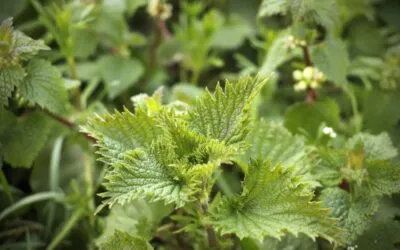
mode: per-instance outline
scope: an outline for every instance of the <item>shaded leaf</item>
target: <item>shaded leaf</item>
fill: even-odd
[[[347,50],[345,46],[342,41],[331,38],[324,42],[312,48],[311,53],[311,59],[314,64],[319,70],[323,72],[328,79],[334,83],[342,86],[347,84],[347,75],[349,66],[349,62]]]
[[[270,16],[276,14],[284,14],[287,12],[288,6],[289,4],[287,0],[263,0],[260,6],[258,14],[259,17]]]
[[[339,108],[336,102],[331,99],[322,99],[324,100],[319,100],[312,104],[304,103],[297,103],[290,107],[286,112],[285,117],[284,124],[286,128],[293,133],[300,133],[305,132],[307,136],[313,139],[317,138],[319,126],[324,123],[328,126],[333,127],[334,129],[338,127],[340,121],[339,112]]]
[[[114,249],[129,250],[133,249],[138,250],[152,250],[153,248],[147,241],[140,237],[132,236],[127,233],[119,231],[115,231],[113,235],[108,238],[106,242],[100,245],[100,249],[103,250],[116,250]]]
[[[330,210],[322,209],[317,202],[312,202],[313,193],[306,191],[308,183],[301,181],[299,177],[293,177],[291,170],[285,170],[279,165],[272,169],[269,162],[253,162],[249,168],[244,181],[242,194],[227,198],[221,198],[214,202],[210,211],[211,215],[210,219],[213,226],[223,234],[230,233],[234,233],[240,238],[249,237],[261,240],[264,236],[269,236],[280,238],[287,232],[297,235],[302,232],[312,238],[317,236],[321,236],[331,241],[339,239],[340,230],[335,225],[336,221],[328,216]]]
[[[290,35],[290,30],[284,30],[279,33],[273,41],[268,51],[260,69],[260,74],[265,74],[270,73],[274,71],[282,64],[288,60],[290,60],[294,55],[294,51],[289,49],[287,46],[287,42]]]
[[[36,103],[40,106],[54,113],[62,113],[66,111],[66,106],[68,101],[67,96],[67,92],[65,88],[63,80],[59,71],[48,62],[41,59],[35,59],[30,61],[27,67],[27,74],[23,82],[20,87],[20,92],[22,96],[32,103]]]
[[[96,240],[96,244],[100,245],[106,241],[115,231],[119,231],[144,238],[145,239],[150,239],[152,231],[158,226],[162,219],[172,211],[172,207],[166,206],[161,202],[149,203],[143,200],[137,200],[132,202],[128,203],[123,206],[117,205],[112,208],[109,214],[105,219],[104,227],[102,234]],[[140,225],[145,225],[145,229]]]
[[[267,159],[271,161],[271,165],[281,164],[285,168],[293,167],[293,173],[297,175],[305,175],[307,180],[313,180],[309,173],[313,166],[317,163],[312,154],[313,149],[306,145],[305,138],[298,135],[293,135],[280,124],[269,123],[262,119],[256,123],[253,129],[248,136],[247,142],[251,145],[245,153],[240,158],[243,163],[249,162],[250,159]],[[316,182],[315,185],[319,185]]]
[[[6,132],[6,135],[2,136],[3,142],[0,143],[4,145],[4,151],[2,152],[4,159],[14,167],[30,167],[39,152],[44,145],[50,129],[50,123],[46,116],[38,112],[34,112],[26,115],[20,118],[10,125]]]
[[[142,64],[138,60],[129,58],[123,58],[115,56],[108,55],[101,58],[99,62],[101,70],[100,73],[107,86],[108,90],[108,96],[111,100],[115,98],[134,85],[144,73],[144,69]]]
[[[368,227],[372,217],[374,213],[378,210],[379,206],[379,200],[373,197],[369,198],[364,196],[357,198],[353,198],[349,193],[344,190],[337,188],[330,188],[323,190],[320,198],[324,206],[332,209],[332,214],[339,219],[339,225],[346,230],[345,238],[347,243],[350,244],[354,242]]]

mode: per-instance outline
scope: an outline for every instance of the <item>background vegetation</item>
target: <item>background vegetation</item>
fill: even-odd
[[[125,244],[126,249],[295,249],[398,249],[400,245],[400,195],[400,169],[397,153],[400,141],[400,2],[395,0],[220,0],[210,1],[82,0],[78,1],[2,0],[0,4],[0,159],[0,249],[105,249],[121,249]],[[96,115],[103,117],[114,110],[138,110],[142,104],[149,109],[162,103],[173,103],[173,108],[178,111],[196,105],[196,97],[203,96],[205,87],[213,91],[219,81],[223,87],[227,81],[238,82],[241,77],[258,74],[259,78],[268,80],[251,104],[251,117],[257,121],[246,142],[255,146],[234,161],[221,163],[221,171],[214,173],[216,184],[210,192],[213,199],[218,192],[228,196],[241,193],[246,167],[239,167],[250,159],[259,157],[287,165],[299,164],[296,174],[303,174],[314,194],[313,200],[319,200],[323,206],[332,208],[332,216],[338,218],[338,226],[346,232],[335,246],[322,237],[314,241],[304,235],[285,234],[280,241],[261,231],[249,236],[245,233],[228,231],[228,236],[217,236],[212,242],[209,228],[197,221],[197,214],[190,209],[176,210],[160,201],[152,203],[143,198],[94,213],[104,200],[97,195],[107,190],[102,184],[109,161],[97,161],[95,144],[102,137],[95,132],[101,130],[87,125]],[[288,226],[278,232],[299,232]],[[122,132],[116,125],[110,134]]]

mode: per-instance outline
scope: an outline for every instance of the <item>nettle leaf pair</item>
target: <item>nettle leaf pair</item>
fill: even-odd
[[[20,117],[15,116],[4,108],[9,106],[9,100],[13,93],[19,104],[24,103],[32,106],[37,105],[53,113],[60,113],[65,112],[68,98],[66,89],[60,72],[47,61],[42,59],[33,58],[40,50],[50,50],[42,41],[33,39],[18,31],[14,31],[11,18],[2,22],[0,26],[0,119],[1,123],[0,130],[0,156],[13,166],[24,167],[29,167],[44,144],[50,129],[50,124],[47,120],[45,115],[37,111],[26,113]]]
[[[251,102],[266,82],[259,77],[253,78],[240,79],[236,84],[226,82],[225,91],[218,85],[214,93],[207,92],[191,107],[178,102],[162,106],[160,93],[156,93],[153,97],[137,98],[135,114],[127,110],[94,118],[82,130],[97,139],[101,160],[109,165],[104,184],[107,191],[100,195],[106,198],[104,205],[125,204],[132,200],[146,198],[152,201],[163,200],[167,203],[173,203],[176,208],[198,203],[207,204],[210,197],[210,192],[215,180],[212,173],[223,163],[231,163],[243,154],[247,147],[245,140],[251,128]],[[311,201],[313,194],[310,187],[311,183],[295,176],[292,168],[279,165],[280,160],[272,156],[273,160],[264,159],[249,161],[240,163],[245,174],[242,194],[226,197],[219,195],[213,200],[205,221],[223,234],[234,233],[240,238],[249,237],[260,239],[266,236],[280,237],[287,232],[295,234],[304,233],[311,237],[322,236],[330,241],[339,240],[340,230],[335,226],[336,220],[329,217],[329,210],[321,208],[318,202]]]

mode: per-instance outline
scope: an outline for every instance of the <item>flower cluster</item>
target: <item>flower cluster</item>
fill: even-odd
[[[166,1],[160,0],[150,0],[148,5],[147,8],[148,13],[153,17],[154,17],[158,18],[162,20],[166,20],[172,16],[172,5],[165,2]]]
[[[304,40],[296,39],[294,36],[290,35],[285,42],[285,47],[289,49],[294,49],[299,46],[306,46],[306,41]]]
[[[337,135],[333,129],[334,128],[328,127],[324,127],[322,130],[323,134],[327,135],[332,138],[336,138],[337,136]]]
[[[308,89],[306,88],[310,88],[314,89],[319,88],[321,84],[325,81],[326,81],[326,78],[323,73],[316,68],[312,67],[308,66],[310,67],[306,67],[303,71],[299,70],[295,70],[293,73],[293,77],[296,81],[296,85],[295,83],[294,88],[296,91],[302,91]]]

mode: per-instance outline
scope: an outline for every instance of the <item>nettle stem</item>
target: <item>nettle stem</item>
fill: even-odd
[[[211,226],[207,225],[205,225],[206,233],[207,233],[208,249],[212,249],[215,250],[219,249],[218,245],[217,238],[216,234],[214,230]],[[200,209],[201,207],[201,214],[204,215],[208,214],[208,202],[204,202],[206,203],[201,204]]]
[[[169,40],[171,38],[171,34],[166,24],[165,20],[164,20],[160,18],[158,18],[157,22],[157,26],[160,32],[165,40]]]
[[[157,29],[156,32],[155,37],[151,46],[150,47],[150,64],[153,66],[157,65],[157,50],[161,43],[162,39],[166,40],[170,39],[172,35],[167,26],[165,20],[162,19],[157,17],[155,21],[155,25]]]
[[[316,93],[315,89],[308,87],[310,88],[307,88],[306,102],[310,104],[314,103],[317,100],[318,96],[317,91]],[[307,46],[302,46],[303,56],[305,62],[307,66],[313,66],[310,55],[309,50]]]
[[[313,66],[313,64],[311,60],[310,54],[307,46],[302,46],[302,48],[304,60],[307,66]]]
[[[74,130],[90,142],[95,143],[96,143],[96,139],[85,133],[83,133],[78,131],[78,126],[73,122],[61,116],[59,116],[44,109],[41,109],[43,112],[51,118],[57,121],[63,125],[67,127],[72,130]]]

